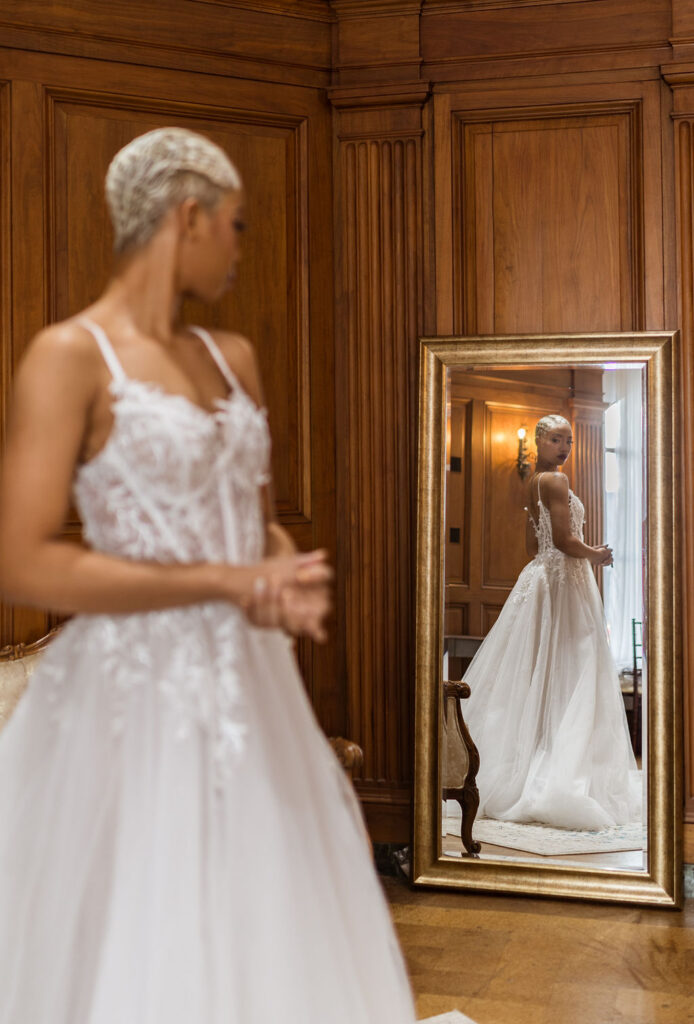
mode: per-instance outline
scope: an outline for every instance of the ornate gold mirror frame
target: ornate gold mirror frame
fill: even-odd
[[[419,400],[416,658],[414,833],[411,880],[416,885],[603,900],[664,907],[680,905],[682,895],[681,707],[677,521],[675,517],[673,427],[677,417],[677,333],[653,333],[429,338],[420,340],[420,385]],[[447,371],[452,367],[559,365],[598,365],[606,363],[645,363],[647,430],[646,434],[648,619],[647,628],[649,697],[647,737],[648,849],[646,870],[642,872],[518,861],[447,857],[441,853],[441,779],[443,592],[446,399]]]

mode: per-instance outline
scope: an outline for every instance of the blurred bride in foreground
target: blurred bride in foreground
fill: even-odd
[[[183,129],[160,129],[138,138],[115,156],[107,176],[107,197],[115,231],[116,268],[105,293],[83,313],[44,331],[31,343],[17,376],[0,505],[0,579],[9,599],[75,615],[54,640],[0,741],[0,1023],[7,1024],[410,1024],[415,1019],[409,987],[355,799],[313,716],[295,665],[289,633],[324,640],[331,574],[323,551],[300,555],[274,517],[270,494],[268,429],[253,348],[239,335],[187,326],[178,320],[183,296],[214,302],[234,281],[243,224],[242,182],[227,156],[207,139]],[[83,547],[59,538],[71,498],[85,526]]]

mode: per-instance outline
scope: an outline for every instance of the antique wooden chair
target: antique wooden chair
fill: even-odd
[[[479,803],[479,794],[475,779],[479,768],[479,754],[466,726],[461,709],[461,700],[468,698],[471,691],[467,683],[460,681],[443,681],[444,712],[443,719],[442,781],[442,800],[456,800],[461,808],[461,842],[468,856],[477,857],[482,845],[473,839],[472,830]]]
[[[36,667],[45,648],[59,630],[53,629],[47,635],[32,643],[27,644],[21,643],[0,648],[0,728],[2,728],[13,712],[28,684],[29,679]]]
[[[443,719],[442,782],[443,800],[456,800],[460,805],[462,814],[461,827],[461,841],[465,852],[472,857],[478,857],[481,844],[472,839],[472,829],[479,804],[479,795],[476,779],[479,768],[479,754],[466,725],[460,702],[470,696],[470,688],[463,678],[465,672],[482,642],[482,637],[463,635],[446,635],[444,641],[448,679],[443,684],[444,715]]]

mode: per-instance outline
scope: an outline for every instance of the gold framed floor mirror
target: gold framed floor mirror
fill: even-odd
[[[414,885],[589,899],[676,908],[682,901],[681,707],[678,537],[675,511],[678,335],[672,332],[422,338],[420,344],[418,479],[414,831],[411,876]],[[563,416],[571,426],[573,451],[562,470],[569,476],[571,517],[580,513],[587,545],[612,545],[615,565],[594,567],[582,560],[601,623],[592,631],[603,660],[594,663],[589,628],[571,625],[582,614],[580,602],[568,619],[552,618],[569,591],[540,589],[528,604],[528,589],[539,572],[525,533],[539,530],[528,503],[546,476],[535,473],[534,428],[548,414]],[[546,650],[548,629],[557,632],[542,678],[529,674],[529,650]],[[546,711],[574,669],[580,680],[562,714]],[[559,761],[550,754],[557,728]],[[633,803],[617,802],[623,787]],[[565,777],[564,756],[575,757]],[[564,561],[572,573],[580,560]],[[526,710],[535,701],[535,720]]]

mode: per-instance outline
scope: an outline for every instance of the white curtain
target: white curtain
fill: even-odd
[[[605,542],[613,546],[614,566],[603,571],[605,610],[613,656],[619,669],[631,667],[633,659],[632,646],[632,619],[643,620],[642,566],[643,480],[643,448],[642,373],[640,369],[609,369],[603,373],[604,395],[609,406],[605,414],[605,522]],[[614,456],[609,451],[609,447],[614,447]]]

